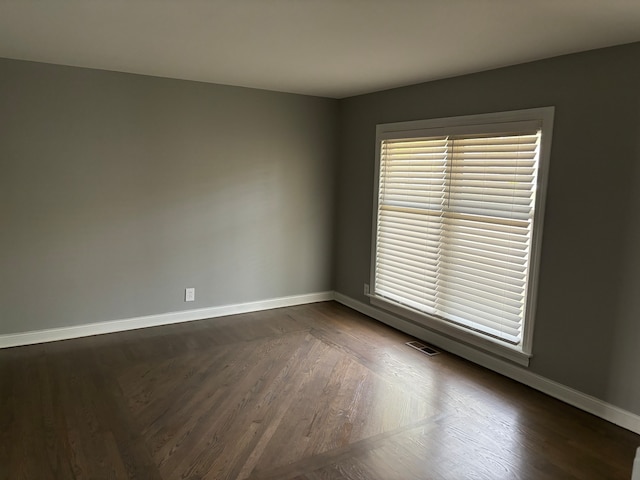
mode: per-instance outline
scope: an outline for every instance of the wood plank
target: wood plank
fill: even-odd
[[[629,479],[639,436],[445,352],[430,358],[404,345],[411,338],[332,301],[180,324],[0,351],[0,479],[69,479],[102,478],[159,480],[188,479],[312,480],[323,479],[367,480],[454,479]]]

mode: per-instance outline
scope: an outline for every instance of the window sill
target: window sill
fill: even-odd
[[[493,342],[471,331],[443,321],[439,319],[395,303],[389,300],[370,294],[369,298],[371,305],[395,314],[420,326],[447,336],[455,340],[496,356],[505,359],[522,366],[528,367],[530,359],[532,355],[515,348]]]

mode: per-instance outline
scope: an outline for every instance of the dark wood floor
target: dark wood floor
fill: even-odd
[[[0,351],[0,479],[298,479],[400,479],[630,479],[633,459],[640,437],[447,353],[430,358],[404,345],[410,338],[334,302],[330,302]]]

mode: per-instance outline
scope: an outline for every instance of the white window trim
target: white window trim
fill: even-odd
[[[527,367],[533,354],[533,336],[536,313],[538,283],[545,203],[553,127],[554,107],[541,107],[531,109],[395,123],[377,125],[376,140],[371,259],[370,272],[370,285],[375,285],[376,245],[381,153],[380,148],[382,139],[405,137],[410,135],[423,136],[436,136],[445,134],[468,133],[489,133],[497,128],[496,124],[508,124],[516,130],[516,123],[536,121],[540,123],[543,133],[541,139],[534,221],[531,243],[529,288],[526,305],[527,318],[523,326],[523,339],[521,347],[496,343],[479,334],[425,313],[403,306],[373,294],[369,295],[371,304],[401,316],[423,327],[437,331],[460,341]]]

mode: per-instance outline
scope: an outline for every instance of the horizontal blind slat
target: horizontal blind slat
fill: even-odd
[[[374,293],[415,309],[430,313],[511,343],[520,342],[526,291],[533,211],[535,202],[540,133],[532,131],[492,135],[404,138],[383,140],[381,144]]]

